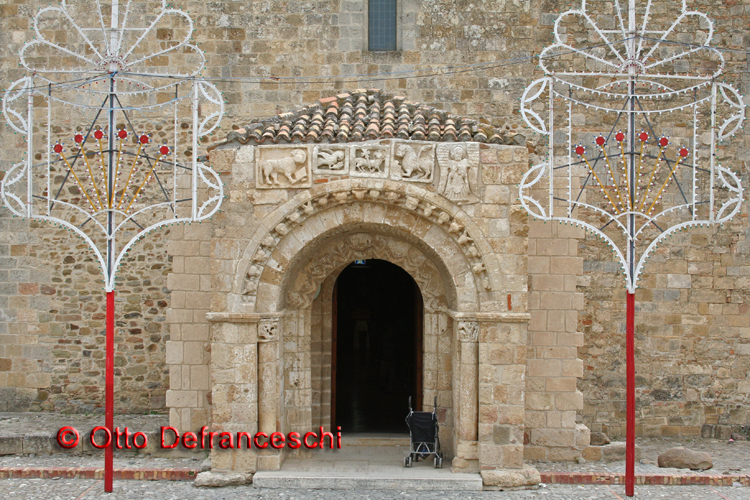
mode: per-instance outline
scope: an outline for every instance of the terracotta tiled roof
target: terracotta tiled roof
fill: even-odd
[[[432,107],[407,101],[405,97],[392,95],[384,91],[359,89],[323,99],[303,108],[249,124],[230,133],[225,143],[256,144],[313,143],[342,143],[381,139],[401,139],[442,142],[463,141],[503,144],[525,144],[525,139],[514,131],[500,128],[473,119],[458,117]]]

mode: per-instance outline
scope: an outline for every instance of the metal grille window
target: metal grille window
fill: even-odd
[[[397,34],[396,30],[397,8],[397,0],[369,0],[368,7],[368,49],[371,51],[393,51],[397,50]]]

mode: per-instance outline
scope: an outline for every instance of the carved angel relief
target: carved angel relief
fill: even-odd
[[[258,159],[256,163],[256,187],[260,189],[283,188],[306,188],[311,187],[310,154],[307,147],[282,147],[276,146],[264,147],[260,146],[258,150]]]
[[[435,164],[435,144],[409,144],[400,142],[394,144],[393,151],[393,156],[391,162],[391,178],[395,180],[402,180],[410,182],[418,182],[431,183],[433,180],[433,172]]]
[[[440,167],[440,178],[437,192],[457,204],[464,204],[475,203],[479,201],[474,192],[478,182],[479,162],[479,144],[473,143],[453,143],[451,144],[439,144],[436,149],[437,160]]]

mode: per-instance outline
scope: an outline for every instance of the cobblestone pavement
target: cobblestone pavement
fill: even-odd
[[[0,481],[0,498],[24,500],[88,500],[93,499],[122,500],[141,499],[172,500],[227,500],[231,499],[328,500],[525,500],[532,499],[555,500],[626,500],[624,486],[598,486],[548,485],[531,490],[511,491],[457,492],[432,492],[365,490],[262,490],[249,486],[208,489],[197,488],[190,482],[152,481],[115,481],[113,494],[103,493],[103,482],[92,480],[9,479]],[[636,486],[636,499],[650,500],[750,500],[750,488],[735,487],[685,486]]]

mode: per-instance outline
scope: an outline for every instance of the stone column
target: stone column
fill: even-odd
[[[457,424],[458,438],[458,444],[453,464],[454,471],[467,472],[477,472],[479,468],[477,442],[478,390],[478,338],[479,326],[478,322],[469,320],[457,320],[455,324],[460,361],[459,373],[460,377],[458,404],[458,420]]]
[[[257,315],[249,315],[218,313],[210,313],[206,316],[211,324],[211,362],[210,367],[212,403],[210,429],[215,432],[228,432],[234,435],[238,432],[246,432],[253,436],[258,429],[257,384],[258,365],[257,340],[258,319]],[[216,445],[211,451],[212,466],[214,470],[250,473],[257,471],[257,455],[255,449],[248,449],[243,442],[243,449],[222,450]]]
[[[261,320],[258,325],[258,423],[259,431],[265,433],[269,436],[280,428],[278,414],[279,397],[278,393],[279,369],[279,318]],[[258,470],[280,470],[282,459],[279,451],[267,448],[258,455]]]

